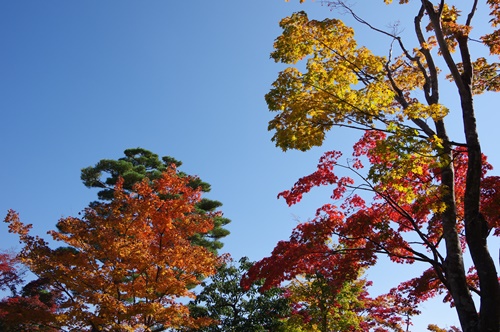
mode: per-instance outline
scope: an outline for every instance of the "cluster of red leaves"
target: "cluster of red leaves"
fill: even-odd
[[[51,327],[55,320],[54,314],[57,308],[57,303],[58,293],[47,289],[47,280],[39,279],[30,282],[24,286],[19,294],[18,289],[24,281],[21,279],[22,272],[19,267],[17,257],[8,253],[0,253],[0,290],[10,289],[11,295],[4,298],[0,301],[0,330],[5,331],[57,331]]]
[[[446,289],[439,279],[434,269],[430,268],[423,272],[421,276],[412,279],[401,283],[400,285],[390,290],[389,294],[397,298],[399,303],[404,303],[409,307],[416,309],[416,305],[444,292]],[[450,301],[451,299],[448,293],[445,301]]]
[[[277,285],[286,280],[290,280],[299,274],[310,274],[321,273],[338,283],[337,290],[346,281],[356,279],[359,274],[359,270],[374,263],[374,256],[365,250],[354,250],[348,255],[343,253],[346,249],[329,245],[328,240],[336,226],[342,222],[344,215],[340,212],[334,217],[333,210],[329,218],[300,224],[293,232],[289,241],[280,241],[272,252],[272,256],[255,263],[242,281],[243,287],[249,287],[254,280],[265,278],[263,291]]]
[[[483,179],[481,189],[482,198],[481,203],[481,210],[487,221],[490,228],[494,230],[494,235],[500,236],[500,176],[490,176]]]
[[[57,297],[56,293],[52,292],[37,292],[36,290],[40,283],[40,279],[30,283],[24,287],[24,293],[20,296],[18,295],[6,298],[0,302],[0,314],[1,328],[6,330],[25,331],[58,331],[59,329],[53,327],[56,323],[56,318],[55,314],[59,306],[56,301]],[[30,294],[29,290],[34,291]]]
[[[317,171],[310,175],[304,177],[299,180],[290,191],[287,190],[280,193],[277,198],[283,197],[289,206],[293,205],[299,202],[304,194],[310,191],[314,187],[325,185],[336,185],[333,199],[339,199],[345,191],[345,184],[352,184],[352,179],[345,177],[340,178],[334,174],[334,166],[339,158],[342,156],[342,153],[337,151],[331,151],[325,153],[320,159]]]
[[[22,280],[19,272],[16,267],[17,261],[14,255],[5,252],[0,254],[0,290],[4,291],[8,289],[15,294],[16,287]]]

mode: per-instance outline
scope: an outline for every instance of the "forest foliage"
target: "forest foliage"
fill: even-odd
[[[340,126],[360,134],[351,151],[330,150],[324,153],[315,170],[278,195],[289,205],[297,204],[315,187],[327,186],[332,190],[328,201],[320,205],[311,219],[298,224],[288,240],[279,241],[270,256],[254,263],[242,258],[236,267],[220,251],[230,221],[218,210],[222,203],[202,196],[210,190],[210,184],[177,170],[181,163],[171,157],[162,157],[142,148],[128,149],[118,160],[106,159],[82,170],[81,180],[88,188],[98,188],[98,198],[76,217],[63,217],[49,234],[60,246],[54,249],[45,238],[31,234],[31,225],[22,223],[18,213],[10,209],[5,220],[11,233],[17,234],[23,247],[19,253],[0,252],[0,290],[11,293],[0,302],[0,330],[5,331],[292,331],[406,331],[425,300],[441,295],[455,309],[463,332],[500,332],[500,288],[497,270],[488,246],[491,236],[500,236],[500,177],[490,175],[491,167],[481,149],[474,101],[477,95],[500,91],[500,62],[500,0],[464,3],[423,0],[380,1],[380,6],[413,6],[412,40],[396,29],[375,27],[342,0],[324,2],[336,13],[348,14],[357,25],[356,32],[371,33],[387,43],[384,55],[357,43],[354,29],[338,18],[312,19],[302,10],[280,20],[281,34],[276,38],[271,59],[286,66],[277,77],[265,99],[274,116],[268,125],[277,148],[305,151],[323,145],[328,135]],[[389,288],[386,293],[372,298],[369,293],[371,282],[362,275],[384,257],[397,264],[422,264],[422,273]],[[488,7],[491,28],[486,32],[474,29],[478,8]],[[461,141],[450,139],[450,129],[465,133]],[[36,278],[26,283],[22,269],[28,269]],[[452,85],[453,93],[442,94],[443,85]],[[432,323],[429,331],[445,331]],[[461,123],[453,120],[451,114],[460,114]]]

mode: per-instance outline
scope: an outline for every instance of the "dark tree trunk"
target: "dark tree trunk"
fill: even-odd
[[[461,76],[464,89],[460,90],[461,104],[468,155],[468,164],[464,202],[465,228],[466,238],[472,258],[478,274],[481,293],[479,331],[484,332],[500,332],[500,287],[495,266],[487,246],[487,239],[489,232],[488,224],[480,212],[480,190],[482,167],[482,153],[477,131],[471,90],[472,70],[466,36],[458,39],[461,53],[464,64],[464,71]]]
[[[441,8],[436,8],[429,0],[421,0],[432,23],[436,38],[445,61],[457,87],[461,102],[461,107],[468,154],[468,162],[464,203],[465,234],[468,246],[479,277],[481,305],[479,315],[475,308],[469,291],[464,284],[465,273],[452,266],[453,262],[462,261],[462,253],[455,251],[455,236],[450,228],[452,225],[451,214],[443,219],[443,229],[446,242],[447,255],[445,269],[449,290],[454,300],[463,331],[468,332],[500,332],[500,287],[495,266],[487,247],[488,226],[479,209],[480,201],[480,185],[482,169],[482,155],[476,125],[473,103],[472,91],[473,69],[468,46],[468,36],[460,32],[456,33],[462,64],[462,72],[460,72],[448,48],[441,25]],[[443,170],[443,185],[450,187],[448,176],[447,170]],[[472,11],[468,19],[468,24],[474,13]],[[461,257],[454,259],[455,255]],[[448,210],[451,206],[447,203]],[[463,277],[458,275],[463,273]]]
[[[479,319],[476,308],[469,290],[467,283],[462,251],[456,225],[457,221],[454,184],[454,170],[452,162],[453,158],[449,143],[446,143],[444,149],[444,155],[442,158],[446,158],[446,164],[442,169],[442,182],[444,193],[443,200],[447,207],[442,217],[443,229],[443,235],[445,240],[446,250],[446,258],[443,268],[447,283],[447,287],[453,298],[459,319],[464,332],[479,332],[472,327],[478,326]],[[442,122],[437,122],[437,128],[438,136],[447,142],[448,139]]]

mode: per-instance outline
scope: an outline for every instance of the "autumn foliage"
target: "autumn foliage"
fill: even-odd
[[[9,290],[13,293],[17,292],[16,291],[16,287],[22,280],[20,275],[21,273],[18,268],[18,263],[16,258],[14,254],[6,252],[0,252],[0,291],[4,291]]]
[[[406,322],[406,317],[415,314],[397,306],[397,302],[394,296],[385,295],[374,298],[369,296],[367,288],[371,283],[362,278],[340,284],[338,276],[334,279],[317,272],[315,275],[307,275],[296,278],[286,287],[286,295],[291,303],[292,311],[290,317],[286,319],[286,331],[316,331],[320,332],[339,331],[365,331],[374,330],[382,331],[386,330],[403,331],[402,327]]]
[[[0,254],[0,290],[9,290],[11,294],[0,300],[0,330],[7,332],[30,331],[43,331],[50,332],[57,330],[51,327],[55,321],[55,314],[58,305],[59,293],[50,289],[46,280],[40,279],[34,280],[25,284],[23,278],[24,270],[20,264],[16,256],[11,253],[5,252]]]
[[[36,275],[49,281],[51,287],[61,293],[63,297],[59,304],[54,327],[64,326],[71,331],[159,331],[170,327],[203,325],[209,321],[190,319],[188,308],[178,300],[182,297],[193,297],[191,289],[205,277],[214,273],[218,258],[206,248],[192,244],[189,238],[198,233],[205,233],[213,227],[212,219],[216,215],[194,213],[195,205],[201,200],[201,191],[188,186],[189,177],[178,177],[174,166],[156,180],[137,183],[129,194],[123,190],[121,180],[116,184],[113,200],[105,203],[94,203],[84,211],[82,217],[70,217],[61,219],[57,225],[59,230],[49,232],[56,241],[65,243],[66,247],[51,249],[45,240],[29,235],[30,226],[20,222],[17,214],[11,210],[6,218],[10,232],[18,234],[24,246],[19,256],[21,261]]]
[[[266,98],[269,109],[275,114],[268,127],[274,132],[272,140],[283,150],[296,149],[304,151],[323,144],[327,133],[335,127],[347,127],[364,133],[354,146],[351,157],[337,151],[325,152],[315,172],[298,180],[292,188],[279,194],[290,205],[295,204],[315,186],[332,186],[331,202],[318,208],[313,219],[297,226],[288,241],[280,241],[270,256],[256,263],[243,282],[266,278],[265,287],[271,287],[301,275],[320,273],[337,283],[337,290],[346,282],[354,282],[360,270],[375,265],[381,254],[400,264],[426,263],[428,268],[420,275],[395,287],[387,293],[404,312],[413,313],[420,302],[441,293],[455,306],[463,331],[498,331],[500,327],[500,288],[495,264],[488,250],[487,238],[500,233],[498,214],[500,182],[498,177],[488,177],[487,173],[491,168],[481,151],[474,107],[474,96],[489,91],[500,91],[498,70],[500,66],[491,56],[500,54],[498,29],[500,9],[498,0],[488,1],[493,29],[477,34],[471,25],[479,5],[476,0],[463,10],[445,2],[413,1],[415,12],[410,25],[418,44],[410,47],[395,28],[386,30],[376,27],[361,17],[343,0],[324,1],[333,8],[348,14],[361,26],[387,42],[388,56],[380,56],[356,42],[353,29],[338,19],[312,20],[303,12],[295,13],[279,22],[283,32],[276,40],[271,56],[274,60],[288,65],[278,76]],[[448,120],[450,109],[443,103],[439,89],[444,76],[454,85],[455,99],[460,101],[462,124]],[[450,124],[459,126],[466,141],[458,143],[449,137],[446,127]],[[474,58],[470,49],[471,39],[479,49],[481,40],[487,54]],[[466,267],[463,256],[469,252],[474,266]],[[479,297],[480,307],[476,308],[472,293]]]
[[[398,304],[391,310],[386,311],[388,320],[394,323],[402,322],[405,314],[416,315],[419,303],[446,291],[446,278],[442,265],[444,261],[440,247],[444,239],[439,217],[443,207],[439,185],[440,171],[431,160],[419,160],[415,156],[411,157],[412,169],[402,174],[398,181],[384,182],[373,185],[358,173],[363,169],[362,157],[369,161],[373,168],[385,167],[391,154],[385,140],[386,134],[369,130],[357,144],[348,165],[339,164],[342,153],[334,151],[325,153],[315,172],[302,178],[290,189],[279,194],[290,205],[297,204],[306,193],[319,186],[333,186],[331,197],[333,201],[343,200],[342,205],[326,204],[318,209],[314,218],[297,226],[288,241],[282,241],[278,243],[271,256],[256,263],[247,276],[251,280],[266,277],[265,288],[275,286],[303,274],[327,276],[332,295],[336,295],[347,283],[358,282],[357,277],[360,271],[375,264],[379,255],[386,255],[395,263],[411,264],[417,261],[428,263],[432,266],[420,276],[399,285],[383,296]],[[482,211],[493,233],[499,234],[500,224],[496,207],[500,188],[499,177],[487,177],[486,173],[491,167],[484,159]],[[456,149],[454,157],[456,188],[464,188],[467,153]],[[471,289],[478,291],[479,287],[476,271],[472,268],[467,276]],[[356,184],[354,178],[336,175],[336,170],[350,168],[361,182]],[[364,189],[375,193],[369,204],[356,192]],[[457,209],[458,231],[463,234],[463,209]],[[463,206],[463,193],[459,190],[457,194],[457,206]],[[461,242],[465,250],[466,240],[462,234]],[[453,301],[449,293],[445,300]],[[387,302],[377,310],[388,307]],[[401,173],[401,166],[393,171]]]

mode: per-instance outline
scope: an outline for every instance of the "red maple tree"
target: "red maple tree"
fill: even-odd
[[[439,185],[441,178],[441,168],[429,158],[417,158],[409,155],[407,161],[394,158],[397,147],[391,144],[390,137],[379,131],[366,131],[364,136],[354,145],[353,157],[344,164],[339,163],[342,153],[335,151],[326,152],[321,158],[316,171],[298,180],[292,188],[279,194],[290,206],[298,203],[312,188],[322,186],[333,186],[331,198],[334,202],[320,206],[312,220],[299,224],[293,231],[289,240],[279,242],[270,256],[256,263],[247,274],[243,284],[265,277],[265,288],[272,287],[301,275],[321,274],[337,285],[334,289],[341,289],[342,283],[355,281],[361,270],[376,264],[379,255],[386,255],[394,262],[404,264],[422,262],[430,265],[421,275],[392,288],[385,296],[396,303],[388,316],[383,305],[371,307],[375,314],[378,310],[394,323],[401,322],[405,313],[415,314],[419,303],[444,292],[446,301],[454,302],[448,291],[448,279],[444,270],[446,260],[440,247],[443,243],[443,231],[440,217],[443,210],[442,196],[447,190]],[[485,175],[491,167],[483,156],[481,210],[491,231],[496,235],[500,235],[500,220],[498,214],[500,198],[500,177]],[[468,159],[466,151],[460,148],[453,151],[454,159],[457,217],[457,227],[463,251],[466,247],[463,203]],[[469,287],[473,292],[480,294],[477,272],[471,267],[467,276]],[[392,169],[393,182],[378,178],[374,170]],[[359,191],[373,192],[373,198],[368,204]],[[338,168],[350,170],[355,176],[339,176]],[[368,176],[362,172],[363,164],[367,160],[371,166]],[[332,203],[342,201],[339,206]]]
[[[500,330],[500,288],[496,266],[488,247],[488,236],[498,233],[497,203],[498,177],[487,178],[485,173],[490,167],[485,161],[480,144],[474,100],[478,94],[500,91],[499,63],[492,56],[500,54],[500,0],[465,3],[442,1],[398,1],[414,12],[409,21],[408,12],[392,6],[389,13],[409,23],[410,39],[403,38],[396,26],[387,30],[376,26],[363,18],[344,0],[325,1],[331,8],[348,14],[358,25],[387,43],[387,51],[381,55],[357,43],[354,30],[338,18],[310,19],[303,10],[280,20],[282,34],[276,38],[271,58],[288,66],[279,73],[266,98],[269,110],[276,113],[267,128],[275,132],[272,139],[282,150],[295,149],[304,151],[323,144],[327,133],[335,127],[346,127],[367,132],[354,147],[354,159],[339,165],[340,152],[329,152],[324,155],[316,172],[299,180],[292,190],[280,194],[292,205],[314,186],[333,185],[333,201],[342,200],[339,206],[328,204],[318,209],[315,218],[296,229],[290,240],[279,243],[271,257],[260,262],[249,273],[249,278],[268,277],[268,284],[288,279],[304,270],[324,269],[324,263],[332,256],[339,256],[335,274],[344,279],[352,278],[358,268],[375,264],[378,256],[385,255],[395,262],[410,264],[419,261],[430,266],[421,276],[401,285],[393,291],[413,305],[441,291],[446,291],[453,301],[462,329],[468,332],[496,332]],[[362,182],[340,175],[338,167],[349,168]],[[371,204],[364,201],[363,189],[376,193]],[[457,140],[450,137],[450,127],[465,135]],[[328,245],[324,241],[331,238],[340,243],[340,249]],[[467,268],[464,252],[465,247],[474,267]],[[476,21],[490,21],[491,27],[477,26]],[[490,12],[490,17],[479,17],[480,9]],[[445,94],[441,88],[445,84],[454,87]],[[361,170],[362,163],[367,161],[369,171]],[[457,121],[451,114],[460,115],[463,121]],[[389,5],[392,0],[385,0],[380,6]],[[479,309],[473,294],[479,295]]]

